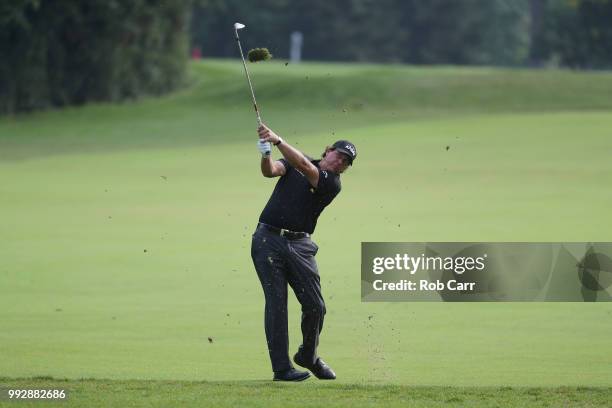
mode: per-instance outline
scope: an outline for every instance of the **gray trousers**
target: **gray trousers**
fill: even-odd
[[[305,361],[314,364],[317,358],[317,348],[326,310],[324,301],[321,294],[320,279],[315,258],[318,247],[309,237],[291,240],[262,228],[258,227],[253,235],[252,241],[251,256],[265,295],[265,331],[273,372],[282,371],[293,368],[289,355],[287,300],[287,283],[291,287],[301,305],[302,316],[301,321],[301,328],[303,339],[300,352]]]

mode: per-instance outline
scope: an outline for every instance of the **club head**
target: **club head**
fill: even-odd
[[[236,22],[234,25],[234,28],[237,30],[245,28],[245,25],[241,23]]]

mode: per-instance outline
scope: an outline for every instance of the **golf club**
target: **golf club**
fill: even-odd
[[[245,25],[237,22],[234,24],[235,36],[237,42],[247,79],[251,93],[254,107],[257,117],[258,126],[261,126],[262,122],[260,114],[257,105],[253,88],[250,78],[243,52],[238,34],[238,30],[245,28]]]

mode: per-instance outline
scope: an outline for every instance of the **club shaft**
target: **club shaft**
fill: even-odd
[[[261,117],[258,109],[255,96],[254,91],[243,53],[237,29],[235,29],[235,35],[238,46],[243,64],[248,83],[252,98],[255,111],[257,116],[257,121],[259,127],[262,123]]]

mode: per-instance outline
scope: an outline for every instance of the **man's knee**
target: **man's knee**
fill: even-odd
[[[311,304],[303,305],[302,309],[302,313],[307,314],[324,316],[326,313],[326,307],[324,302],[320,300],[320,302],[313,303]]]

